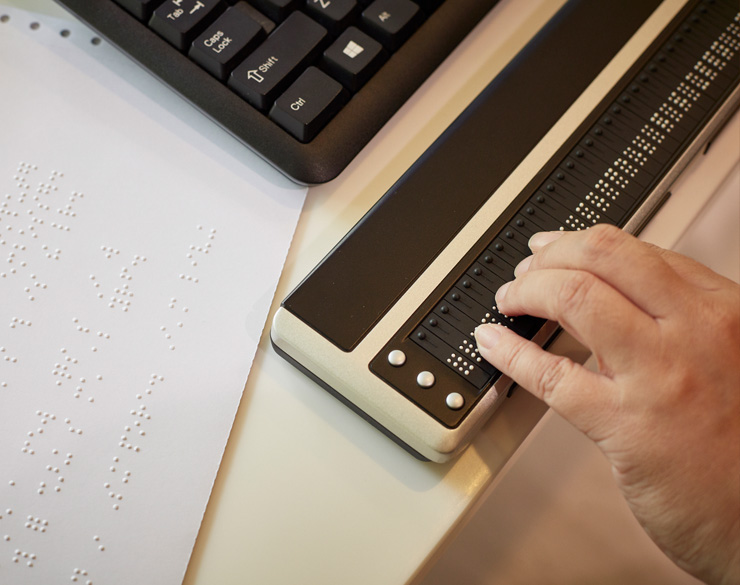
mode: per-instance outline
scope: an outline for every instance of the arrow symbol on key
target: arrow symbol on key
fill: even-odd
[[[257,82],[257,83],[261,83],[264,81],[264,77],[257,72],[257,70],[249,70],[247,73],[247,77],[249,80],[253,80]]]

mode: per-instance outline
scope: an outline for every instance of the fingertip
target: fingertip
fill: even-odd
[[[478,348],[486,352],[492,351],[495,347],[500,339],[502,334],[502,326],[493,324],[487,324],[483,325],[480,325],[475,329],[474,334]]]
[[[532,255],[525,257],[521,262],[520,261],[517,265],[514,270],[514,276],[519,278],[522,274],[526,273],[529,269],[533,259]]]
[[[560,239],[566,232],[562,231],[550,231],[546,232],[539,232],[534,234],[530,239],[527,246],[534,252],[538,251],[548,244]]]
[[[504,300],[506,296],[511,285],[511,282],[507,282],[498,289],[495,295],[496,304],[500,305]]]

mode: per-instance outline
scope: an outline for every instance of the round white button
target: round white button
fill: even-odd
[[[417,376],[416,380],[418,385],[423,388],[429,388],[434,385],[435,381],[435,377],[431,372],[427,371],[421,371]]]
[[[388,355],[388,361],[392,366],[399,367],[405,364],[406,360],[406,356],[404,352],[400,350],[392,350]]]
[[[449,394],[446,398],[446,403],[449,408],[454,410],[458,410],[463,407],[464,403],[464,398],[458,392],[454,392]]]

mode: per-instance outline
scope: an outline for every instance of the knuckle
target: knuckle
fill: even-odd
[[[738,295],[733,295],[732,297],[724,299],[713,297],[710,302],[698,303],[693,304],[696,310],[695,317],[697,321],[705,325],[713,334],[714,338],[723,340],[723,346],[727,348],[740,348],[740,312],[731,308],[737,307]]]
[[[611,253],[617,247],[624,236],[624,232],[615,226],[607,224],[598,224],[584,231],[584,246],[582,251],[585,261],[590,264],[598,261],[604,254]]]
[[[549,404],[554,398],[562,386],[564,381],[568,379],[573,369],[573,362],[567,358],[559,356],[555,360],[550,362],[547,367],[538,372],[537,376],[539,388],[538,387],[539,394],[545,402]]]
[[[575,365],[568,357],[555,356],[538,348],[536,354],[527,349],[530,342],[512,334],[506,345],[506,349],[498,355],[497,367],[522,384],[547,404],[557,400],[557,393],[573,375]]]
[[[522,351],[524,348],[519,338],[511,338],[506,351],[500,355],[500,367],[503,371],[511,373],[518,372],[521,360]]]
[[[619,228],[613,225],[602,223],[600,223],[593,226],[584,232],[588,241],[591,246],[600,248],[609,247],[623,237],[624,232]]]
[[[589,273],[583,272],[575,272],[564,281],[558,290],[555,298],[557,306],[556,312],[559,318],[581,312],[588,306],[591,292],[597,280],[595,276]]]

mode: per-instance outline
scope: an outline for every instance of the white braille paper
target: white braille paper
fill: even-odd
[[[0,582],[8,585],[62,583],[103,584],[178,583],[182,580],[306,191],[287,181],[85,27],[71,21],[0,5],[0,410]]]

